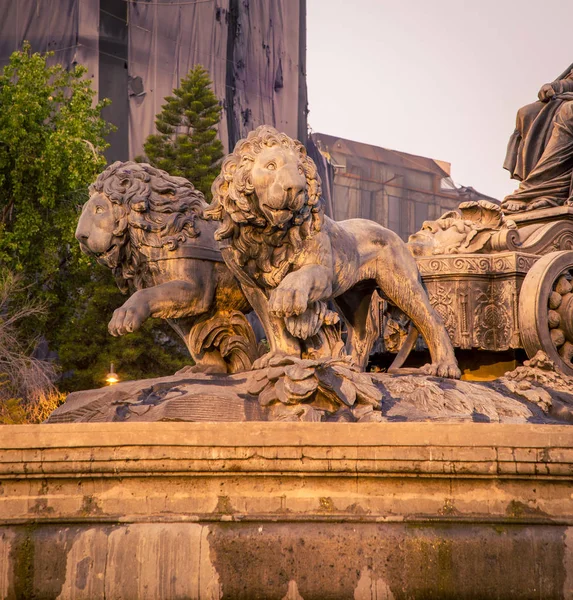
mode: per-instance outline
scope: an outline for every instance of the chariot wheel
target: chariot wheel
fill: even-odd
[[[530,359],[540,350],[544,351],[560,370],[573,377],[573,251],[560,251],[546,254],[529,270],[522,284],[519,299],[519,311],[518,315],[521,343]]]

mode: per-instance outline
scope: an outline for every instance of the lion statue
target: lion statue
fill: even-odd
[[[424,368],[425,373],[458,379],[460,375],[451,342],[439,316],[432,307],[422,284],[415,261],[405,244],[396,234],[369,220],[358,219],[336,222],[324,215],[321,197],[321,182],[315,165],[302,144],[269,126],[263,125],[238,142],[233,152],[222,162],[222,169],[212,186],[214,202],[204,215],[221,222],[216,234],[225,261],[240,282],[246,296],[262,323],[270,346],[270,353],[258,360],[256,366],[266,366],[274,355],[305,355],[305,342],[332,316],[327,304],[333,299],[347,326],[347,352],[356,365],[365,368],[374,339],[369,321],[372,295],[377,289],[389,301],[408,315],[425,340],[431,353],[432,363]]]
[[[75,234],[82,250],[113,271],[118,286],[123,293],[131,293],[130,298],[115,311],[108,327],[111,334],[116,336],[136,331],[148,317],[165,318],[183,340],[196,364],[195,371],[235,372],[249,369],[256,356],[256,342],[252,329],[243,313],[251,309],[237,282],[224,263],[214,239],[215,224],[204,219],[203,214],[207,205],[202,194],[186,179],[172,176],[147,164],[131,162],[115,162],[99,175],[89,189],[90,197],[83,207]]]

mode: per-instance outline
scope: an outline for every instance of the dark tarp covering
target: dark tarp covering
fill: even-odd
[[[104,87],[111,92],[113,105],[106,116],[118,125],[130,158],[142,152],[143,141],[154,129],[154,116],[160,110],[165,98],[194,65],[201,64],[210,72],[215,93],[226,107],[219,134],[226,149],[255,127],[264,123],[273,124],[280,130],[306,141],[305,24],[305,0],[216,0],[185,4],[180,0],[129,1],[123,0],[93,0],[0,0],[0,63],[5,64],[11,52],[20,47],[23,40],[30,40],[35,51],[55,50],[55,60],[68,67],[74,61],[86,64],[98,90],[98,72],[108,80]],[[127,38],[126,63],[121,40]],[[123,159],[123,144],[117,141],[116,145]],[[117,76],[110,77],[108,70],[116,71]],[[120,77],[120,69],[126,69],[125,77]],[[117,61],[117,70],[108,65]],[[125,122],[125,111],[128,117],[128,128]]]
[[[53,51],[55,55],[53,61],[58,62],[67,67],[75,63],[84,64],[88,69],[88,74],[94,81],[94,88],[97,89],[99,24],[99,0],[0,0],[0,65],[6,65],[13,51],[20,49],[23,41],[28,39],[34,51]]]

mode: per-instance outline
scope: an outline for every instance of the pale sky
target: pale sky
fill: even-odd
[[[559,76],[573,61],[573,0],[307,0],[307,77],[309,100],[309,126],[315,131],[451,162],[454,182],[472,187],[483,193],[501,199],[518,185],[502,167],[508,139],[514,128],[517,108],[537,99],[538,88]]]

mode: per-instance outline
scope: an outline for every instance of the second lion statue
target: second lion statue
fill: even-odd
[[[327,303],[333,299],[348,325],[347,352],[361,369],[366,365],[373,341],[368,322],[372,294],[378,288],[386,299],[407,314],[424,338],[433,361],[423,369],[427,374],[459,379],[460,373],[451,342],[439,316],[432,307],[422,284],[415,261],[404,242],[393,232],[372,221],[359,219],[336,222],[324,215],[321,197],[321,182],[315,165],[302,144],[269,126],[263,125],[238,142],[233,152],[224,159],[221,172],[212,185],[213,203],[205,215],[221,222],[216,234],[226,263],[238,279],[247,298],[261,320],[270,346],[270,352],[256,362],[256,366],[263,367],[276,355],[305,355],[305,341],[315,335],[328,317]]]
[[[244,313],[251,309],[236,281],[225,265],[214,239],[215,224],[204,219],[203,212],[208,206],[202,194],[186,179],[170,175],[145,163],[116,162],[104,170],[90,188],[90,198],[84,206],[76,230],[76,236],[84,252],[95,257],[100,264],[112,269],[118,286],[122,292],[131,294],[130,298],[116,310],[109,324],[110,333],[116,336],[135,331],[149,317],[165,318],[183,340],[196,364],[193,370],[232,373],[249,369],[257,354],[256,339]]]

